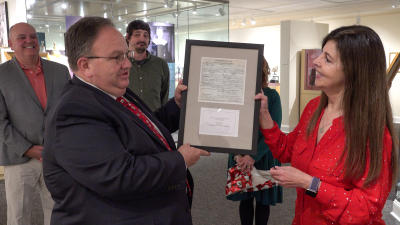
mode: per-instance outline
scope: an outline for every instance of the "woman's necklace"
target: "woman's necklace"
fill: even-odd
[[[342,111],[334,113],[333,113],[329,115],[325,112],[321,119],[318,130],[318,139],[320,139],[327,131],[331,126],[332,125],[332,121],[336,118],[342,115]]]
[[[326,117],[323,117],[321,120],[319,127],[319,128],[318,132],[321,137],[327,130],[331,125],[332,124],[332,120],[328,121],[326,121]]]

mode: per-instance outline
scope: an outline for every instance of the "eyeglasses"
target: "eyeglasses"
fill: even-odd
[[[121,64],[125,59],[129,58],[133,58],[134,54],[134,51],[130,50],[126,52],[113,57],[97,56],[86,56],[85,58],[91,59],[95,59],[102,58],[112,60],[110,59],[116,60],[116,62]]]

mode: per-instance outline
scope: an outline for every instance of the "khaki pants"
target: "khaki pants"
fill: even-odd
[[[46,187],[44,182],[41,162],[35,159],[32,159],[25,163],[16,165],[4,166],[5,184],[5,188],[7,204],[7,225],[25,225],[32,224],[31,219],[33,204],[33,197],[35,192],[40,194],[44,217],[44,225],[49,225],[52,211],[54,203]]]

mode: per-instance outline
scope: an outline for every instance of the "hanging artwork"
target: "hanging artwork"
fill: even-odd
[[[8,19],[8,15],[7,2],[4,2],[0,3],[0,47],[7,47],[8,45],[8,28],[9,24]]]
[[[305,73],[304,86],[304,90],[319,90],[315,86],[316,71],[314,67],[313,62],[321,53],[322,52],[321,49],[306,49],[305,52],[305,68],[304,75]]]
[[[175,61],[174,52],[175,54],[174,43],[175,38],[174,35],[174,24],[165,23],[157,22],[153,22],[149,23],[151,31],[151,41],[149,46],[148,49],[151,54],[158,56],[162,58],[168,63],[174,63]]]

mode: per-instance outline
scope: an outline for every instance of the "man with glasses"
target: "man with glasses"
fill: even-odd
[[[48,113],[58,100],[62,89],[70,77],[66,66],[40,58],[38,39],[35,29],[27,23],[17,23],[10,28],[9,45],[14,52],[14,58],[0,65],[0,165],[4,166],[5,178],[5,186],[7,205],[7,225],[23,225],[32,224],[31,216],[34,205],[33,201],[35,193],[39,193],[43,210],[45,225],[50,224],[50,216],[54,204],[43,180],[42,165],[42,155],[44,132],[44,122]]]
[[[45,181],[55,202],[51,224],[75,225],[90,224],[113,225],[153,224],[164,225],[192,225],[189,203],[187,195],[191,190],[187,188],[187,168],[195,164],[201,155],[210,155],[206,151],[191,147],[187,143],[177,150],[170,133],[178,128],[181,94],[187,87],[179,84],[173,97],[165,105],[153,114],[143,101],[128,88],[130,64],[127,43],[110,20],[99,17],[86,17],[78,21],[67,31],[65,41],[69,64],[74,73],[74,77],[65,87],[59,103],[51,113],[47,122],[43,160]]]
[[[152,111],[158,109],[168,101],[170,77],[169,68],[165,60],[150,53],[147,49],[150,43],[151,36],[150,35],[150,28],[148,24],[141,20],[135,20],[130,22],[126,30],[126,38],[130,50],[134,51],[134,57],[131,59],[132,65],[130,72],[130,83],[129,88],[143,100]]]

